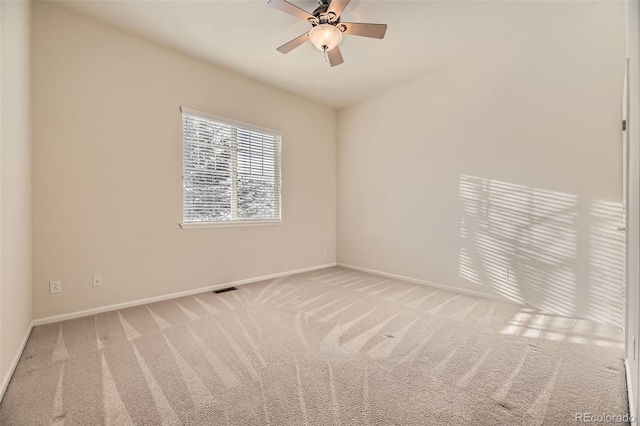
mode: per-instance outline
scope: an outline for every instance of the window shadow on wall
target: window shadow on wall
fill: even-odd
[[[624,233],[616,229],[623,226],[622,204],[616,202],[580,199],[575,195],[535,188],[473,176],[462,175],[459,182],[459,194],[462,205],[461,234],[461,246],[459,256],[459,276],[478,285],[491,287],[492,291],[518,303],[526,303],[550,313],[580,317],[618,326],[623,325]]]

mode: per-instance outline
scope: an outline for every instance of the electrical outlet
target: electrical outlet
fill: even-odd
[[[92,283],[93,287],[101,287],[103,284],[103,279],[102,275],[93,275],[93,279]]]
[[[49,286],[50,294],[59,293],[62,291],[61,286],[61,281],[51,281],[49,284]]]
[[[322,247],[323,253],[325,253],[326,255],[327,251],[327,247],[325,246]]]

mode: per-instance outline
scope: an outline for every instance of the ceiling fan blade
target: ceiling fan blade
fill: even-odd
[[[386,32],[387,26],[386,24],[355,23],[340,23],[345,26],[344,34],[360,36],[373,38],[380,39],[384,38]]]
[[[331,0],[331,1],[327,10],[327,13],[332,12],[338,17],[340,16],[343,11],[350,2],[350,0]]]
[[[307,20],[310,18],[314,19],[314,16],[310,14],[302,9],[284,0],[269,0],[268,5],[275,7],[277,9],[294,16],[303,20]]]
[[[331,67],[333,67],[343,63],[344,61],[338,45],[331,50],[327,52],[328,57]]]
[[[307,32],[277,48],[276,50],[284,54],[288,53],[297,47],[309,40],[309,32]]]

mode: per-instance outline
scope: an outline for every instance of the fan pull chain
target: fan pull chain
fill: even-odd
[[[327,50],[327,46],[325,44],[323,47],[323,50],[325,62],[328,62]]]

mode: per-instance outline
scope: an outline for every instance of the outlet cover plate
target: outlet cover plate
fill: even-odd
[[[51,281],[49,284],[50,295],[51,294],[59,293],[62,291],[61,286],[61,281]]]
[[[92,283],[93,287],[101,287],[103,284],[103,279],[102,275],[93,275],[93,279]]]

